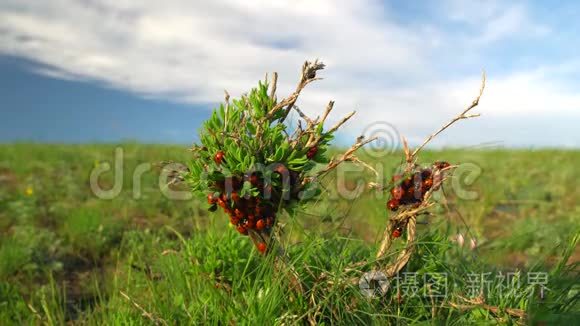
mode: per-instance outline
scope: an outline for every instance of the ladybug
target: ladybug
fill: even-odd
[[[211,193],[207,195],[207,199],[208,203],[209,204],[211,205],[216,203],[217,201],[216,195],[215,197],[213,193]]]
[[[249,178],[249,180],[253,187],[254,186],[258,186],[260,181],[259,177],[255,174],[252,174]]]
[[[393,230],[391,235],[392,235],[393,238],[398,238],[402,235],[403,229],[401,226],[399,226]]]
[[[219,165],[223,162],[225,154],[223,151],[219,151],[215,154],[214,158],[214,162]]]
[[[398,209],[399,205],[399,201],[397,199],[393,198],[387,202],[387,208],[391,210],[392,211],[396,211]]]
[[[428,178],[423,181],[423,187],[427,190],[429,190],[433,185],[433,180],[432,178]]]
[[[404,190],[408,190],[413,185],[413,181],[411,176],[409,177],[404,179],[402,183],[401,184]]]
[[[242,224],[242,226],[246,229],[253,229],[255,227],[255,223],[253,219],[245,219]]]
[[[443,161],[436,161],[433,165],[438,169],[444,169],[450,166],[450,163]]]
[[[220,198],[217,201],[218,206],[223,207],[221,208],[226,208],[226,202]]]
[[[399,200],[403,197],[405,193],[404,189],[400,186],[397,186],[393,188],[392,187],[391,192],[392,198]]]
[[[256,246],[259,252],[263,254],[265,253],[267,248],[266,243],[262,242],[261,242],[256,245]]]
[[[392,176],[391,181],[394,183],[401,181],[403,178],[404,177],[400,174],[397,174]]]
[[[236,192],[232,192],[230,197],[232,200],[233,201],[237,203],[238,201],[239,203],[240,198],[239,194]]]
[[[240,225],[238,225],[237,230],[240,234],[246,235],[248,234],[247,230],[244,226]]]
[[[259,219],[256,223],[255,227],[256,227],[257,230],[261,230],[265,228],[266,227],[266,223],[264,219]]]
[[[307,153],[307,155],[306,153],[308,159],[312,159],[317,153],[318,151],[318,147],[314,146],[315,147],[310,148]]]

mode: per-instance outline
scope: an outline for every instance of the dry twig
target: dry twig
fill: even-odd
[[[455,123],[460,120],[472,118],[481,116],[479,114],[475,114],[467,115],[468,112],[474,108],[479,105],[480,98],[483,94],[485,88],[486,82],[486,75],[484,71],[482,74],[482,80],[478,96],[474,99],[470,105],[460,114],[438,130],[438,131],[431,135],[417,148],[413,152],[410,157],[414,159],[422,148],[425,146],[433,139],[442,132]]]
[[[454,308],[461,310],[469,310],[475,308],[482,308],[488,310],[494,314],[497,315],[501,314],[502,311],[511,316],[519,318],[523,321],[527,320],[527,315],[525,311],[520,309],[508,308],[502,308],[495,306],[489,305],[485,303],[485,299],[481,296],[476,298],[471,299],[460,296],[458,297],[465,303],[461,304],[462,303],[449,302],[449,305]]]
[[[143,316],[147,318],[156,325],[161,325],[159,324],[168,325],[168,323],[164,320],[160,318],[155,316],[151,313],[147,311],[140,305],[132,299],[125,293],[123,291],[119,291],[122,296],[127,300],[135,307],[139,310],[141,311],[142,315]]]
[[[430,200],[432,192],[440,187],[447,177],[443,176],[425,195],[422,202],[419,206],[401,211],[390,219],[385,229],[382,242],[381,243],[376,258],[380,262],[390,248],[392,243],[392,232],[397,225],[403,224],[407,226],[407,245],[394,262],[381,270],[389,277],[396,275],[408,262],[413,252],[416,232],[416,217],[430,208],[433,204]],[[429,142],[442,132],[458,121],[479,116],[479,114],[467,114],[478,105],[485,87],[486,78],[485,71],[482,75],[482,82],[478,95],[466,109],[453,119],[427,138],[421,145],[411,152],[406,139],[402,137],[403,148],[406,162],[405,172],[410,173],[416,166],[417,155]],[[373,186],[382,190],[385,188],[374,185]],[[452,167],[440,171],[450,170]]]

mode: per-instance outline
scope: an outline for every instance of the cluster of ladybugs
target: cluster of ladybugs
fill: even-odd
[[[429,168],[424,168],[406,176],[399,174],[394,175],[391,180],[394,185],[390,192],[391,196],[387,204],[387,208],[392,211],[397,211],[401,205],[418,205],[422,203],[427,192],[431,190],[434,186],[439,187],[441,180],[441,170],[448,168],[451,165],[447,162],[440,161],[435,163]],[[401,237],[403,231],[403,225],[397,225],[391,234],[395,238]]]
[[[275,223],[276,217],[276,210],[273,203],[277,203],[281,196],[271,184],[265,185],[262,177],[258,173],[254,173],[245,176],[244,178],[236,177],[231,177],[214,183],[214,188],[219,190],[207,195],[208,204],[210,205],[210,211],[215,211],[219,205],[225,213],[229,215],[230,223],[235,226],[237,230],[240,234],[247,235],[249,230],[260,231],[269,231]],[[243,181],[248,181],[256,188],[270,195],[269,199],[251,196],[240,196],[240,192],[243,185]],[[298,180],[298,173],[294,171],[290,171],[281,164],[275,168],[273,172],[290,176],[290,185],[292,188]],[[219,151],[214,156],[214,160],[219,166],[225,159],[224,151]],[[257,250],[264,254],[268,248],[266,243],[260,242],[256,244]],[[308,154],[316,155],[316,151],[311,149]]]
[[[276,214],[270,205],[265,203],[259,197],[240,197],[237,191],[235,190],[229,193],[225,192],[208,194],[208,203],[211,205],[210,210],[215,210],[218,206],[222,208],[225,213],[229,215],[230,223],[235,226],[237,230],[240,234],[247,235],[249,230],[261,231],[270,229],[274,224]],[[260,252],[265,253],[267,247],[265,243],[257,243],[257,248]]]

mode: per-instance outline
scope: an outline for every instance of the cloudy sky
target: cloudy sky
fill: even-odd
[[[303,110],[314,115],[331,99],[336,100],[334,121],[353,109],[358,112],[342,133],[341,139],[347,142],[378,121],[388,122],[415,144],[463,109],[477,95],[482,68],[488,75],[487,87],[478,110],[483,117],[463,122],[437,140],[436,145],[475,146],[555,146],[580,147],[580,41],[580,3],[564,2],[555,7],[547,1],[526,2],[518,1],[347,1],[343,0],[301,1],[214,0],[210,1],[170,0],[1,0],[0,9],[0,142],[23,140],[55,142],[117,141],[131,139],[147,142],[189,143],[195,139],[199,125],[223,97],[224,88],[236,96],[248,90],[267,72],[276,71],[280,74],[280,96],[293,90],[303,60],[321,58],[327,65],[320,82],[311,84],[298,104]]]

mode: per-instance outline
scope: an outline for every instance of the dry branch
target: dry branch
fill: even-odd
[[[525,311],[520,309],[508,308],[503,308],[486,304],[483,297],[479,297],[471,299],[459,296],[459,298],[465,303],[459,303],[449,302],[450,306],[462,310],[467,310],[475,308],[482,308],[488,310],[494,314],[499,315],[502,311],[511,316],[519,318],[524,321],[527,319],[527,315]]]
[[[483,94],[485,88],[486,82],[486,75],[484,71],[482,74],[482,79],[479,94],[465,110],[441,128],[436,132],[428,137],[418,148],[416,148],[410,156],[413,160],[417,155],[420,151],[425,146],[433,139],[442,132],[455,123],[460,120],[472,118],[481,116],[478,114],[467,115],[468,112],[474,108],[479,105],[480,98]]]
[[[354,152],[363,146],[377,139],[379,137],[374,137],[366,140],[362,137],[358,137],[356,143],[349,148],[338,160],[332,159],[325,168],[320,171],[316,173],[315,178],[318,178],[336,167],[343,162],[347,161],[351,161],[358,160],[354,154]]]
[[[425,195],[422,202],[419,206],[406,209],[391,217],[384,231],[382,240],[376,256],[378,262],[381,262],[390,249],[393,240],[392,233],[396,225],[404,224],[407,228],[407,246],[399,255],[392,264],[381,269],[388,277],[392,277],[398,273],[408,262],[413,252],[416,233],[416,219],[419,214],[423,213],[434,204],[430,200],[433,192],[440,187],[448,176],[443,176]],[[453,119],[427,138],[421,145],[411,152],[406,139],[402,137],[403,148],[406,162],[405,172],[409,173],[416,168],[417,157],[420,152],[430,141],[459,120],[467,119],[479,116],[479,114],[468,115],[469,112],[478,105],[481,97],[485,88],[486,78],[485,72],[483,72],[481,85],[478,95],[466,109]],[[371,185],[384,191],[385,186]],[[440,172],[450,171],[452,167],[444,169]]]
[[[164,320],[160,318],[155,316],[151,313],[145,310],[144,308],[122,291],[120,291],[120,294],[127,300],[136,308],[141,311],[143,317],[145,317],[150,320],[153,324],[158,325],[162,324],[164,325],[168,325],[168,323]]]

